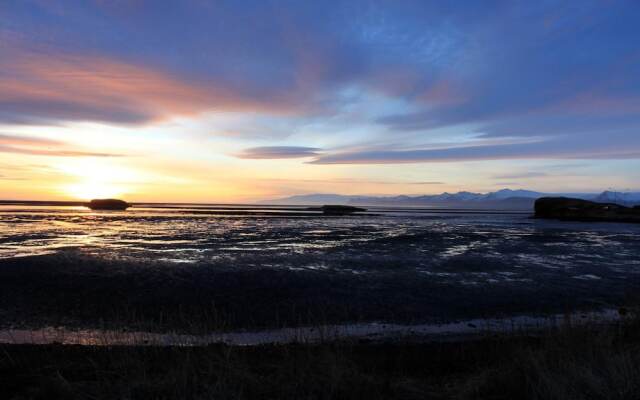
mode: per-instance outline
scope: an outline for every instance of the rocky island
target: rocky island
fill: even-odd
[[[570,221],[616,222],[625,222],[640,223],[640,207],[628,207],[612,203],[601,203],[579,199],[560,197],[544,197],[536,200],[535,205],[535,218],[556,219]]]
[[[121,210],[119,211],[125,210],[131,206],[130,204],[122,200],[118,199],[94,199],[84,205],[93,210]]]
[[[368,211],[364,208],[359,207],[344,205],[324,205],[321,207],[311,207],[307,209],[310,211],[321,211],[325,215],[333,215],[331,216],[340,215],[346,215],[351,214],[357,212],[361,212]]]

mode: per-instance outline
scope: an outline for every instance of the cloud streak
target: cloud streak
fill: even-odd
[[[11,123],[54,123],[58,121],[97,121],[124,124],[139,124],[157,121],[176,116],[192,116],[205,111],[250,111],[267,110],[275,113],[288,112],[285,106],[274,100],[268,103],[247,97],[215,83],[204,84],[173,76],[161,70],[102,56],[75,54],[62,54],[7,50],[0,46],[0,51],[6,51],[11,58],[10,62],[0,61],[3,70],[0,74],[0,122]]]
[[[444,185],[446,182],[436,181],[393,181],[377,180],[361,179],[338,178],[334,179],[261,179],[261,181],[274,182],[295,183],[300,184],[313,183],[354,185],[355,184],[368,184],[391,185],[416,185],[420,186],[425,185]]]
[[[309,162],[313,164],[392,164],[438,162],[528,159],[635,159],[640,158],[640,136],[630,136],[627,132],[604,135],[586,135],[580,140],[576,140],[571,136],[530,143],[464,146],[433,149],[401,150],[364,150],[323,155]]]
[[[117,154],[98,152],[81,151],[69,149],[69,145],[63,142],[46,138],[17,135],[0,134],[0,153],[8,153],[41,156],[68,157],[120,157],[121,155]]]
[[[311,147],[291,146],[263,146],[259,147],[248,148],[235,155],[237,158],[248,159],[283,159],[316,157],[318,157],[323,149]]]
[[[549,174],[542,172],[524,172],[522,173],[507,174],[501,175],[497,175],[493,176],[494,179],[498,179],[500,180],[507,179],[511,179],[534,178],[539,178],[548,176]]]

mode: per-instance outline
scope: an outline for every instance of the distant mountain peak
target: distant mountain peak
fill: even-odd
[[[406,195],[390,196],[374,196],[327,194],[320,193],[316,194],[299,195],[263,202],[274,204],[342,204],[400,206],[421,206],[484,207],[488,208],[495,207],[527,209],[531,208],[535,199],[546,196],[552,196],[571,197],[602,202],[616,203],[624,205],[635,205],[640,204],[640,192],[616,192],[607,190],[599,194],[593,193],[543,193],[530,190],[506,188],[486,193],[479,193],[467,191],[460,191],[455,193],[445,192],[439,194],[410,196]]]

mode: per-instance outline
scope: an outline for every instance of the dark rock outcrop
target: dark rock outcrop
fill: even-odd
[[[125,210],[131,206],[130,204],[122,200],[116,199],[94,199],[84,205],[93,210]]]
[[[632,208],[610,203],[599,203],[580,199],[559,197],[543,197],[535,201],[535,217],[540,218],[555,219],[573,221],[627,222],[633,222],[640,223],[640,208]]]
[[[313,208],[309,210],[315,210],[322,211],[326,215],[346,215],[351,214],[357,212],[363,212],[367,210],[359,207],[352,206],[342,205],[325,205],[319,208]]]

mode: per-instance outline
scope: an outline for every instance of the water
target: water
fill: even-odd
[[[277,216],[278,210],[269,210],[270,216],[246,216],[194,214],[195,208],[146,208],[120,212],[92,212],[83,208],[17,207],[0,207],[0,259],[49,254],[71,249],[105,259],[131,259],[186,263],[204,263],[232,265],[237,268],[311,269],[362,274],[401,269],[460,284],[491,283],[532,280],[531,272],[575,271],[575,278],[595,280],[613,276],[622,277],[637,274],[640,264],[640,226],[620,224],[588,224],[533,220],[528,213],[435,213],[396,209],[368,217]]]
[[[640,289],[640,225],[573,223],[530,219],[529,212],[474,212],[457,210],[372,208],[365,216],[325,217],[301,207],[209,206],[148,205],[123,212],[93,212],[82,208],[0,205],[0,312],[11,325],[52,323],[50,314],[64,314],[56,322],[74,324],[116,323],[106,305],[96,304],[94,296],[118,295],[111,303],[126,302],[127,309],[143,309],[150,315],[160,311],[169,316],[175,305],[190,310],[215,302],[218,311],[230,318],[229,324],[241,327],[297,324],[318,318],[333,323],[389,320],[411,322],[547,311],[618,306]]]

